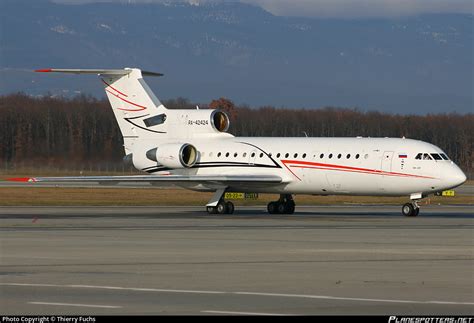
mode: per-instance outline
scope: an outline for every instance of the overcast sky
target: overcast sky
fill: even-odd
[[[341,17],[345,18],[366,17],[391,17],[413,15],[429,13],[468,13],[472,14],[474,9],[474,0],[222,0],[220,1],[238,1],[258,5],[275,15],[292,16],[325,17]],[[64,3],[111,2],[173,2],[173,0],[55,0],[55,2]],[[196,3],[215,2],[220,0],[174,0],[175,1],[184,1],[192,3]]]

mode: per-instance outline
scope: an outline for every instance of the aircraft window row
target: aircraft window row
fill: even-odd
[[[418,153],[415,158],[417,160],[449,160],[449,158],[443,153]]]
[[[349,153],[344,155],[340,153],[335,156],[332,152],[327,155],[322,152],[319,156],[320,159],[324,159],[326,155],[329,160],[333,158],[342,159],[350,159],[351,157],[355,159],[359,159],[362,155],[358,154],[353,155]],[[285,158],[290,158],[290,153],[281,154],[283,153],[277,153],[276,158],[284,157]],[[252,152],[249,156],[253,158],[257,156],[256,152]],[[301,155],[301,158],[305,159],[307,156],[306,152]],[[299,154],[295,153],[291,156],[294,158],[298,158]],[[223,152],[218,152],[216,157],[221,157]],[[265,157],[264,156],[264,152],[257,155],[261,158]],[[232,155],[236,158],[240,155],[236,152]],[[434,154],[438,156],[433,158],[437,158],[441,159],[440,155],[446,155],[442,154]],[[231,153],[226,152],[224,157],[229,157]],[[242,153],[242,157],[247,157],[247,152]],[[213,152],[209,152],[209,157],[213,156]],[[272,157],[273,153],[268,153],[269,157]],[[368,158],[368,154],[365,154],[364,157],[366,159]],[[204,151],[201,155],[205,155]],[[417,159],[421,159],[417,155]],[[447,157],[443,157],[443,159],[447,159]],[[316,158],[316,155],[313,156]],[[418,154],[421,155],[423,154]],[[428,155],[430,154],[425,154]]]

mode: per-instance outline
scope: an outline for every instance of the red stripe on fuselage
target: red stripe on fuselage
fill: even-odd
[[[288,168],[287,164],[291,164],[288,166],[295,168],[310,168],[326,170],[340,171],[360,173],[389,176],[411,177],[420,178],[433,179],[433,177],[402,173],[381,171],[382,170],[371,169],[340,165],[319,163],[303,161],[291,160],[281,160],[282,163]],[[297,165],[291,165],[295,163]]]

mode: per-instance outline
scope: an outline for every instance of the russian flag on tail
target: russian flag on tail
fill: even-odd
[[[399,158],[407,158],[407,154],[405,153],[400,153],[398,154]]]

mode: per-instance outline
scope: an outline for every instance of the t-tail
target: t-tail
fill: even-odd
[[[184,167],[191,167],[196,161],[198,157],[197,149],[188,141],[198,138],[210,138],[222,136],[232,136],[225,133],[229,125],[229,120],[226,114],[218,110],[205,109],[201,110],[177,109],[169,110],[163,105],[143,79],[143,76],[160,76],[164,74],[144,71],[136,68],[125,68],[123,69],[40,69],[35,72],[54,72],[76,74],[94,74],[99,75],[119,126],[124,140],[125,155],[131,158],[135,167],[142,170],[155,169],[157,165],[171,166],[164,168],[173,169],[180,165]]]

